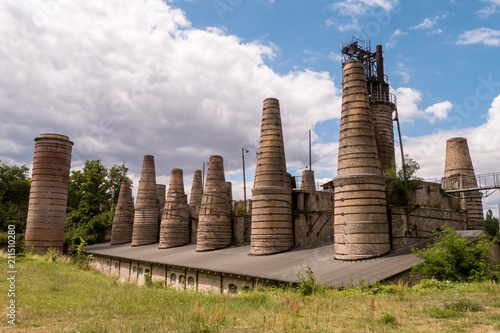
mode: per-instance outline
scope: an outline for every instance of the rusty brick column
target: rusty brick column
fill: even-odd
[[[190,212],[190,217],[197,218],[201,204],[201,200],[203,195],[202,176],[202,170],[196,170],[194,174],[192,184],[189,202]]]
[[[392,114],[395,107],[394,104],[389,101],[371,101],[371,111],[375,133],[377,150],[379,158],[382,164],[382,169],[385,170],[389,169],[394,165],[395,161],[394,128]],[[387,96],[392,96],[388,93],[387,91]]]
[[[316,185],[315,181],[314,172],[313,170],[303,170],[302,172],[301,187],[299,187],[303,190],[314,191],[316,190]]]
[[[468,146],[467,139],[462,137],[456,137],[447,139],[444,177],[442,183],[443,189],[459,189],[474,188],[478,186],[472,161]],[[459,193],[461,199],[462,209],[466,210],[467,224],[467,229],[472,230],[484,230],[485,228],[482,200],[482,193],[479,191],[468,191]]]
[[[30,193],[25,239],[25,246],[43,252],[50,248],[63,251],[65,222],[72,149],[73,144],[65,134],[42,134],[35,139],[35,146]]]
[[[215,155],[210,157],[208,165],[207,177],[199,214],[199,222],[198,226],[196,251],[208,251],[223,248],[231,245],[231,224],[229,206],[230,199],[228,195],[228,192],[224,174],[223,157]]]
[[[342,108],[341,115],[339,151],[337,176],[334,180],[334,251],[336,259],[345,260],[356,260],[372,258],[386,254],[391,251],[387,215],[385,185],[385,178],[382,174],[382,166],[377,154],[377,150],[363,66],[359,61],[352,60],[344,63]]]
[[[131,186],[128,181],[121,182],[121,185],[118,200],[114,215],[112,224],[111,243],[113,245],[117,244],[130,243],[132,240],[132,234],[134,218],[134,203],[133,203]]]
[[[173,169],[171,173],[169,187],[163,212],[160,230],[160,241],[159,248],[169,248],[184,245],[190,243],[189,212],[189,207],[187,201],[187,196],[184,191],[183,174],[183,170],[179,169]]]
[[[156,184],[157,192],[158,205],[159,209],[158,214],[158,230],[160,230],[161,221],[165,204],[166,196],[166,185],[164,184]]]
[[[191,243],[197,243],[197,235],[199,216],[199,210],[200,210],[203,193],[202,176],[202,170],[196,170],[194,174],[192,184],[189,202],[190,216],[190,225],[191,239]]]
[[[145,155],[143,161],[141,175],[139,182],[138,191],[136,200],[132,239],[132,246],[137,246],[151,244],[158,242],[158,223],[159,205],[158,194],[156,184],[156,178],[154,156],[150,155]]]
[[[259,149],[257,155],[256,170],[252,198],[251,250],[250,255],[267,255],[286,251],[293,247],[292,203],[292,187],[291,176],[287,173],[279,101],[274,98],[269,98],[263,101],[262,118]]]

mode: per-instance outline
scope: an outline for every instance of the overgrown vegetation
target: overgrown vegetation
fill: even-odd
[[[482,239],[472,242],[468,239],[457,235],[456,231],[450,228],[445,228],[443,231],[435,233],[435,242],[422,249],[416,249],[412,252],[424,261],[416,266],[412,269],[427,278],[431,278],[443,281],[447,280],[460,282],[473,281],[482,281],[492,277],[492,264],[490,261],[490,256],[492,245],[487,239]]]
[[[120,187],[122,181],[131,181],[127,176],[128,169],[125,165],[118,166],[116,165],[108,169],[98,160],[88,160],[81,171],[77,170],[71,172],[69,184],[67,213],[65,231],[65,240],[69,245],[69,249],[75,249],[80,243],[82,239],[91,244],[102,242],[105,240],[106,232],[110,229]]]
[[[263,332],[355,332],[494,332],[500,330],[500,285],[490,281],[478,283],[456,283],[433,280],[425,280],[412,287],[405,284],[369,286],[342,289],[320,288],[314,294],[306,296],[299,290],[287,287],[246,292],[235,295],[223,295],[216,293],[198,293],[167,288],[156,288],[138,287],[132,284],[117,282],[114,278],[102,275],[92,270],[82,270],[70,260],[60,254],[48,253],[44,256],[28,254],[16,263],[19,274],[16,280],[16,327],[8,326],[6,321],[0,321],[0,330],[17,333],[32,332],[78,332],[83,333],[100,332],[218,332],[222,333]],[[7,304],[8,298],[7,293],[0,293],[0,303]],[[8,281],[0,278],[0,290],[6,290]],[[310,277],[305,272],[305,280],[313,281],[312,269]],[[3,307],[0,313],[5,318],[7,308]]]
[[[498,218],[494,217],[491,209],[489,209],[486,214],[485,221],[485,232],[489,235],[493,237],[497,237],[500,238],[499,229],[499,222]]]
[[[0,231],[6,231],[9,225],[15,225],[16,229],[16,234],[23,234],[25,230],[27,212],[30,188],[30,179],[28,175],[29,168],[25,165],[21,166],[10,166],[4,163],[0,164]]]
[[[416,189],[421,185],[422,179],[416,176],[416,172],[420,169],[420,165],[408,155],[405,155],[404,167],[397,168],[395,164],[390,168],[386,169],[384,172],[386,179],[386,189],[388,204],[393,205],[409,206],[412,204],[413,192]],[[406,177],[404,176],[406,171]]]
[[[122,180],[132,182],[127,176],[128,168],[124,165],[116,165],[108,169],[98,160],[87,160],[82,170],[71,171],[69,182],[68,198],[65,231],[65,242],[68,243],[71,254],[75,255],[79,245],[83,239],[90,244],[104,241],[106,234],[110,228]],[[31,181],[28,175],[29,168],[25,166],[12,166],[2,163],[0,167],[0,241],[2,237],[2,232],[7,230],[8,225],[15,225],[16,235],[19,239],[16,243],[18,253],[22,250],[26,221]]]
[[[309,266],[306,266],[305,270],[305,274],[299,271],[296,274],[299,283],[297,289],[302,295],[306,296],[314,294],[318,289],[319,287],[317,283],[317,280],[312,270]]]

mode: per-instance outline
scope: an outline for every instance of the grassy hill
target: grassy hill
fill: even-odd
[[[29,256],[16,259],[16,326],[9,325],[7,319],[9,302],[6,259],[5,251],[2,256],[2,277],[0,281],[0,295],[1,313],[0,332],[78,332],[83,333],[132,332],[335,332],[500,332],[500,285],[493,282],[457,284],[426,280],[410,288],[402,283],[389,286],[378,285],[340,290],[322,289],[309,297],[291,289],[277,289],[244,293],[237,295],[204,294],[161,288],[150,288],[121,283],[92,271],[80,269],[63,257],[57,257],[54,262],[51,257]]]

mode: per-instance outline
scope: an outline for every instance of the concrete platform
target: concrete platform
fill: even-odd
[[[249,245],[234,247],[208,252],[195,252],[195,244],[169,249],[158,249],[158,243],[149,245],[132,247],[130,244],[112,245],[105,243],[87,246],[83,249],[89,254],[102,255],[114,258],[121,258],[150,263],[154,263],[236,275],[246,276],[283,282],[298,282],[296,275],[297,271],[305,272],[306,265],[310,267],[319,283],[334,286],[356,285],[361,282],[366,284],[387,279],[408,270],[414,265],[419,262],[418,258],[410,254],[383,257],[366,261],[346,262],[333,260],[333,244],[329,243],[311,247],[306,247],[278,254],[262,256],[249,256],[250,249]]]

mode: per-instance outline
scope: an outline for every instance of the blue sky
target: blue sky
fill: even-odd
[[[251,190],[260,125],[262,102],[267,96],[280,99],[288,169],[297,177],[308,162],[307,143],[309,129],[313,131],[313,165],[318,183],[335,178],[341,97],[341,70],[340,51],[343,42],[350,42],[352,37],[371,40],[372,50],[378,43],[384,47],[385,72],[397,97],[405,151],[421,165],[419,176],[428,179],[441,177],[444,170],[444,153],[447,139],[456,136],[466,136],[477,174],[499,171],[498,160],[500,140],[500,68],[497,64],[500,52],[500,0],[443,0],[439,1],[381,0],[314,1],[296,0],[150,0],[68,1],[64,0],[26,1],[4,0],[0,5],[0,158],[4,163],[32,165],[34,137],[41,133],[54,132],[68,135],[74,142],[72,168],[80,168],[87,159],[101,159],[106,166],[125,163],[137,185],[142,159],[145,154],[155,154],[158,182],[168,184],[170,169],[182,167],[188,192],[194,170],[201,168],[211,154],[223,155],[225,162],[226,178],[232,182],[235,199],[242,198],[241,147],[248,148],[250,153],[246,155],[247,188]],[[485,206],[497,212],[500,195],[496,193],[485,199]]]
[[[343,42],[349,42],[352,37],[371,40],[373,50],[377,43],[384,47],[385,69],[393,87],[411,87],[422,92],[422,108],[447,99],[456,106],[465,103],[476,106],[473,101],[464,100],[466,96],[471,94],[480,82],[479,77],[487,79],[489,75],[500,73],[495,63],[499,55],[500,30],[500,1],[349,1],[259,0],[255,1],[241,0],[201,1],[192,0],[173,2],[186,12],[194,27],[202,29],[213,26],[221,27],[229,34],[234,34],[246,41],[256,40],[275,45],[278,55],[271,61],[265,62],[276,72],[284,74],[290,71],[307,69],[329,72],[332,78],[341,79],[341,67],[336,60]],[[413,136],[432,133],[437,130],[457,127],[456,114],[462,116],[458,110],[451,109],[448,121],[434,123],[430,125],[423,119],[415,119],[411,126],[405,126],[405,134]],[[491,101],[486,98],[478,101],[477,110],[465,112],[472,115],[466,119],[467,126],[476,126],[485,122]],[[489,42],[484,38],[474,42],[472,35],[480,36],[478,29],[491,29]],[[380,6],[369,6],[364,3],[379,3]],[[473,32],[469,39],[465,37],[468,32]]]

